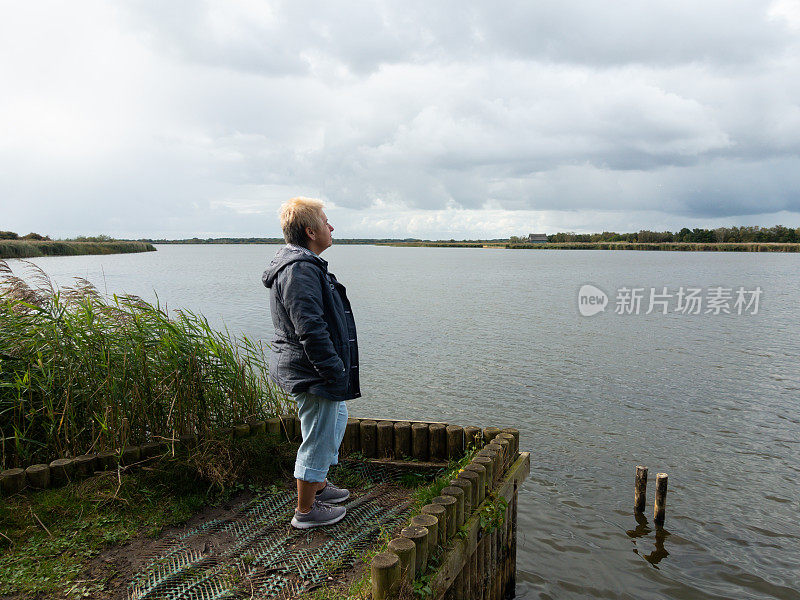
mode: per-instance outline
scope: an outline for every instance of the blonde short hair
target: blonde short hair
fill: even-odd
[[[315,230],[321,229],[323,225],[322,214],[323,204],[320,200],[302,197],[296,197],[289,200],[282,205],[279,212],[280,222],[286,243],[306,247],[308,239],[306,233],[306,227],[310,227]]]

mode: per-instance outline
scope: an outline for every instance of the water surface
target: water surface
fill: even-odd
[[[518,427],[522,448],[532,452],[532,472],[520,492],[517,567],[519,598],[800,598],[799,517],[800,507],[800,343],[800,254],[597,251],[543,251],[335,246],[324,254],[332,271],[347,286],[358,324],[363,398],[348,403],[351,415]],[[62,284],[74,276],[84,277],[108,293],[134,293],[166,305],[204,313],[215,325],[269,340],[272,332],[267,295],[259,277],[277,246],[165,246],[148,254],[38,258],[33,260]],[[758,314],[614,314],[614,294],[620,287],[715,287],[763,289]],[[666,527],[658,535],[650,522],[637,523],[632,512],[635,465],[648,465],[651,477],[647,512],[651,515],[655,472],[669,473]],[[605,313],[582,318],[576,296],[584,283],[592,283],[613,297]]]

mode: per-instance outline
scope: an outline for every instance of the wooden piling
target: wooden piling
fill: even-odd
[[[75,458],[75,472],[76,476],[84,478],[89,477],[94,475],[96,464],[96,454],[90,454],[86,455],[82,455]]]
[[[482,438],[482,431],[480,428],[472,426],[464,427],[465,441],[465,448],[469,448],[473,447],[478,448],[482,447],[483,443]]]
[[[505,471],[505,458],[502,446],[493,442],[485,445],[482,451],[487,451],[487,456],[492,456],[494,461],[495,460],[493,473],[495,481],[499,481],[500,478]]]
[[[465,571],[463,567],[459,572],[454,581],[451,587],[450,593],[453,600],[459,600],[465,598],[464,591]]]
[[[245,423],[243,423],[234,425],[234,438],[241,438],[246,437],[250,435],[250,425]]]
[[[427,528],[421,526],[411,525],[401,530],[401,536],[411,540],[415,545],[415,574],[423,574],[427,566],[428,546],[427,540],[429,532]]]
[[[456,460],[460,458],[464,455],[465,440],[463,427],[455,425],[448,425],[446,429],[447,441],[447,458],[451,460]]]
[[[438,547],[439,533],[439,527],[438,529],[439,520],[437,517],[429,514],[419,514],[411,518],[411,524],[427,529],[428,533],[427,538],[427,556],[429,557],[433,555]]]
[[[509,427],[502,429],[502,433],[508,433],[514,438],[513,453],[512,462],[518,458],[519,452],[519,445],[520,433],[518,429]]]
[[[396,459],[404,459],[412,456],[411,445],[411,423],[404,421],[394,423],[394,454]]]
[[[439,423],[431,423],[429,426],[429,454],[430,460],[447,460],[447,438],[446,425]]]
[[[435,502],[430,504],[426,505],[421,508],[421,514],[430,515],[437,519],[437,532],[436,545],[440,547],[445,547],[447,540],[447,512],[445,506]]]
[[[480,577],[478,559],[478,551],[476,546],[470,558],[470,571],[471,575],[470,580],[470,594],[469,598],[478,600],[480,597]]]
[[[24,469],[20,468],[12,468],[0,472],[0,488],[5,496],[9,496],[18,492],[24,488],[26,481],[26,474]]]
[[[464,502],[464,490],[462,487],[453,485],[451,481],[451,485],[444,487],[441,491],[442,496],[453,497],[455,501],[454,514],[454,530],[456,531],[465,523]]]
[[[377,422],[373,420],[362,420],[360,423],[360,433],[361,451],[364,457],[369,458],[375,458],[377,446]]]
[[[474,590],[474,597],[478,600],[483,600],[486,598],[485,593],[486,588],[485,583],[485,575],[486,571],[484,547],[485,547],[486,538],[485,536],[480,539],[477,545],[475,553],[477,558],[477,569]]]
[[[102,451],[97,454],[97,466],[98,470],[111,470],[117,468],[117,453],[110,451]]]
[[[499,530],[495,529],[489,534],[490,540],[490,556],[491,574],[489,584],[489,588],[490,598],[493,600],[499,600],[499,584],[500,580],[498,556],[498,544]]]
[[[266,433],[266,423],[263,419],[258,421],[249,422],[250,432],[251,435],[262,435]]]
[[[36,464],[30,466],[25,469],[25,477],[28,485],[34,488],[44,489],[50,486],[50,468],[48,464]]]
[[[477,473],[478,477],[477,487],[478,495],[476,501],[476,506],[480,505],[483,501],[486,495],[486,469],[481,465],[473,462],[466,466],[464,472],[471,471]]]
[[[274,417],[266,420],[266,430],[268,434],[274,435],[281,436],[282,432],[281,419],[278,417]]]
[[[54,459],[49,465],[51,470],[51,481],[53,485],[58,486],[64,485],[74,478],[74,471],[75,467],[74,463],[74,459],[66,458]],[[138,451],[138,447],[134,448]]]
[[[494,488],[495,484],[495,481],[493,477],[493,461],[490,457],[484,456],[476,456],[472,462],[483,466],[485,470],[485,485],[487,492]]]
[[[472,598],[471,590],[472,574],[472,556],[467,555],[465,559],[463,570],[463,590],[461,598],[468,599]]]
[[[433,498],[432,503],[441,505],[445,510],[445,528],[444,535],[440,535],[440,539],[444,547],[455,535],[457,527],[457,501],[455,497],[448,495],[441,495]]]
[[[470,505],[470,516],[477,508],[479,504],[478,500],[479,494],[479,477],[477,473],[471,470],[466,469],[459,474],[458,479],[468,481],[470,487],[469,491]],[[466,517],[467,521],[468,517]]]
[[[491,534],[484,533],[483,542],[484,576],[483,580],[484,596],[487,600],[491,600],[491,580],[494,574],[491,564]]]
[[[501,430],[496,427],[487,427],[483,429],[483,439],[485,444],[491,443],[495,437],[499,434]]]
[[[401,578],[408,583],[408,585],[413,586],[416,570],[415,564],[416,558],[416,545],[413,540],[403,537],[392,539],[388,544],[388,549],[397,555],[400,560],[400,566]]]
[[[502,458],[501,469],[500,474],[504,473],[511,463],[510,461],[511,453],[511,444],[508,439],[502,437],[499,435],[495,437],[492,443],[498,445],[502,448]]]
[[[415,459],[424,461],[428,460],[429,446],[429,433],[428,425],[424,423],[414,423],[411,428],[411,433],[412,455]]]
[[[400,583],[400,561],[399,556],[391,552],[383,552],[375,555],[372,560],[371,568],[372,590],[372,596],[373,600],[385,600],[395,597]]]
[[[360,442],[360,420],[353,418],[348,418],[345,431],[345,435],[343,439],[343,445],[345,448],[345,456],[356,452],[360,452],[361,447]]]
[[[507,588],[507,597],[514,597],[515,593],[516,579],[516,559],[517,537],[517,513],[518,491],[517,483],[515,481],[514,486],[514,493],[512,498],[511,535],[511,550],[509,574],[510,572]]]
[[[640,513],[644,511],[646,502],[646,492],[648,472],[648,467],[640,465],[636,467],[635,484],[635,489],[634,506],[635,512]]]
[[[472,507],[473,507],[471,499],[472,489],[471,483],[467,480],[462,478],[457,478],[450,481],[450,485],[462,489],[463,493],[463,513],[464,517],[462,523],[466,522],[470,517],[472,513]]]
[[[663,525],[665,519],[666,497],[667,493],[668,477],[668,473],[658,473],[656,479],[656,491],[654,509],[654,521],[656,525],[661,526]]]
[[[509,466],[515,461],[517,457],[515,449],[516,440],[512,434],[506,432],[502,432],[495,438],[494,442],[497,443],[499,439],[504,439],[508,441],[507,460],[507,466]]]
[[[377,458],[394,458],[394,422],[384,420],[377,423]]]

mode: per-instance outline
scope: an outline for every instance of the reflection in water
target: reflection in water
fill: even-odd
[[[662,527],[655,525],[655,547],[653,551],[648,554],[641,554],[641,556],[656,568],[661,560],[669,556],[669,552],[665,548],[664,543],[670,533]],[[634,512],[637,525],[635,529],[626,531],[627,535],[634,540],[647,537],[653,530],[650,526],[647,518],[642,512]],[[640,554],[637,548],[633,548],[635,553]]]

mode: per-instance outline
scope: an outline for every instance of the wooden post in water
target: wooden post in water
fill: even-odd
[[[412,456],[411,443],[411,423],[402,421],[394,424],[394,455],[397,460],[404,459]]]
[[[654,521],[656,525],[661,526],[663,525],[665,518],[666,497],[667,493],[668,475],[665,473],[658,473],[656,480],[656,491],[654,509]]]
[[[400,560],[398,556],[391,552],[384,552],[376,554],[373,558],[371,566],[372,596],[373,600],[385,600],[394,596],[399,586],[400,580]]]
[[[644,512],[646,500],[646,492],[648,472],[648,467],[640,465],[636,467],[635,484],[635,491],[634,506],[635,512],[639,513]]]
[[[517,513],[518,487],[516,481],[514,484],[514,492],[512,502],[511,525],[511,540],[510,575],[507,589],[508,593],[508,596],[512,597],[515,595],[516,573],[516,557],[517,535]]]

